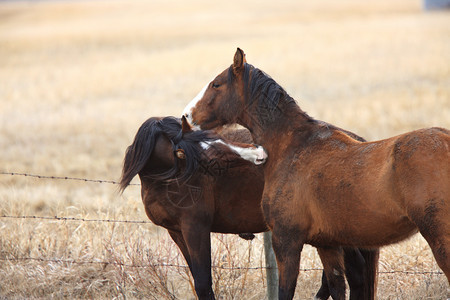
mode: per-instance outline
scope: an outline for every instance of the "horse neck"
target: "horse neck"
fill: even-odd
[[[246,120],[240,124],[249,129],[255,143],[260,145],[270,151],[274,148],[279,146],[282,140],[284,140],[294,132],[299,132],[300,131],[310,124],[313,119],[304,112],[300,108],[291,97],[288,96],[281,99],[275,111],[269,116],[266,114],[261,115],[257,104],[246,110],[242,119]]]

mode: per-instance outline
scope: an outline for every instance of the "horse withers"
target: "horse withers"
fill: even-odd
[[[236,234],[264,232],[268,230],[261,210],[261,199],[264,183],[262,169],[243,159],[235,152],[247,148],[255,150],[256,156],[246,158],[258,163],[264,159],[264,153],[253,147],[251,136],[247,130],[222,130],[220,136],[213,132],[193,131],[185,124],[181,125],[178,119],[170,117],[164,118],[150,118],[140,126],[133,142],[126,151],[122,176],[120,183],[122,192],[136,175],[140,176],[142,198],[147,215],[154,223],[167,229],[171,237],[180,249],[187,262],[194,280],[196,293],[200,299],[215,299],[212,289],[210,232],[232,233]],[[365,280],[367,268],[365,262],[371,254],[348,248],[345,252],[345,263],[348,270],[348,281],[354,299],[360,299],[374,288],[371,280]],[[325,279],[318,294],[318,299],[327,299],[330,295],[328,283]],[[231,140],[233,148],[226,146]]]
[[[244,51],[238,48],[235,54],[232,65],[214,78],[186,108],[184,112],[190,123],[202,129],[209,129],[224,125],[237,123],[249,129],[255,142],[265,148],[269,157],[264,167],[265,184],[262,203],[265,218],[273,234],[273,244],[279,268],[279,299],[289,299],[293,297],[299,270],[300,254],[305,243],[318,247],[321,260],[338,272],[327,273],[328,280],[340,286],[336,291],[341,291],[344,284],[342,279],[340,246],[375,248],[401,241],[420,231],[430,246],[438,264],[450,281],[450,132],[442,128],[423,129],[375,142],[361,142],[333,125],[313,119],[303,111],[292,97],[267,74],[246,62]],[[335,292],[333,298],[344,299],[345,295]]]

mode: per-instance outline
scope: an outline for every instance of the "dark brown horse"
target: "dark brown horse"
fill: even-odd
[[[304,243],[317,246],[322,262],[337,271],[326,274],[329,281],[336,282],[333,277],[342,277],[342,259],[337,246],[367,247],[379,247],[401,241],[420,231],[429,244],[439,266],[450,281],[450,132],[441,128],[422,129],[376,142],[360,142],[332,125],[316,120],[307,115],[287,93],[268,75],[246,62],[244,52],[239,49],[235,53],[233,64],[211,81],[186,108],[184,114],[192,124],[203,129],[209,129],[226,124],[238,123],[249,129],[255,142],[263,146],[267,151],[269,157],[264,167],[265,184],[262,203],[264,215],[273,235],[273,245],[279,268],[279,299],[291,299],[294,294],[299,268],[300,254]],[[333,298],[344,299],[345,295],[339,294]],[[342,291],[343,279],[339,282]]]
[[[154,223],[167,229],[170,235],[180,249],[188,264],[194,279],[196,293],[200,299],[213,299],[211,268],[210,232],[233,233],[254,233],[267,231],[261,208],[261,199],[264,183],[262,169],[243,159],[235,152],[249,146],[240,143],[252,143],[251,136],[247,130],[225,130],[221,132],[222,137],[212,132],[190,130],[185,122],[183,128],[176,118],[151,118],[142,124],[132,144],[127,148],[121,182],[121,191],[125,189],[136,175],[139,175],[142,186],[142,197],[147,215]],[[347,274],[352,296],[355,300],[373,294],[374,287],[371,272],[365,266],[365,259],[370,261],[372,253],[349,249],[345,253],[345,263],[348,270]],[[318,299],[327,299],[330,295],[328,283],[325,280],[318,294]],[[228,142],[234,142],[232,150],[222,142],[223,137]],[[255,163],[261,153],[257,151],[257,155],[250,159]]]

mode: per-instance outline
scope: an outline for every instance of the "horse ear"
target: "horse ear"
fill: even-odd
[[[183,115],[181,119],[182,128],[182,132],[183,134],[188,133],[192,131],[192,129],[190,125],[187,121],[186,117]]]
[[[239,48],[237,48],[234,58],[233,63],[233,69],[236,74],[238,72],[244,69],[244,65],[246,62],[245,54],[243,50]]]

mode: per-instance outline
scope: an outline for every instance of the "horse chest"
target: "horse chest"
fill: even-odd
[[[166,206],[156,202],[146,203],[144,200],[145,210],[147,215],[152,222],[156,225],[161,226],[167,229],[179,230],[179,217],[177,217],[178,214],[174,211],[168,210]]]
[[[144,186],[145,191],[142,194],[142,199],[145,209],[145,211],[149,219],[156,225],[161,226],[167,229],[176,230],[180,230],[180,221],[182,218],[182,212],[187,208],[175,205],[181,202],[176,202],[177,198],[173,196],[170,199],[166,189],[163,190],[159,187],[154,189],[150,188],[146,189]]]

